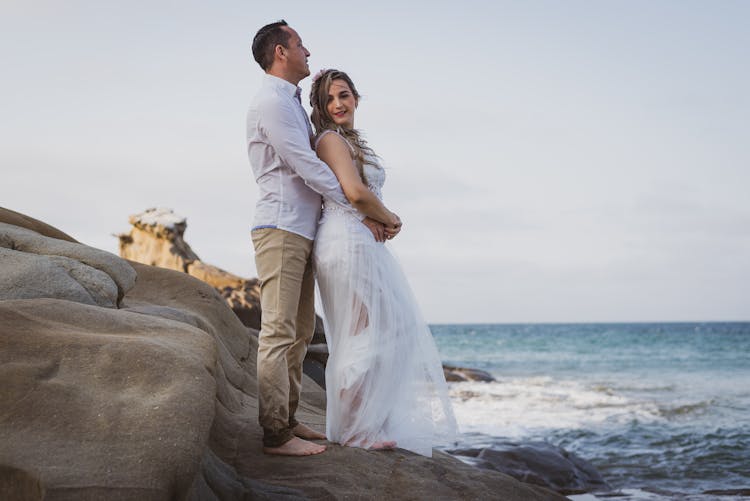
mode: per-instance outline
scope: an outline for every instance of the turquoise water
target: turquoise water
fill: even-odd
[[[499,380],[495,383],[452,383],[451,392],[464,446],[490,446],[501,439],[544,440],[571,450],[593,463],[613,487],[676,495],[680,493],[695,494],[708,490],[750,488],[750,323],[646,323],[642,324],[557,324],[435,325],[431,328],[444,362],[487,370]]]

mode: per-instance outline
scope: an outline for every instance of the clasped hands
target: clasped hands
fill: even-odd
[[[386,224],[380,222],[369,217],[366,217],[362,222],[372,233],[377,242],[384,242],[393,238],[401,231],[402,223],[399,217],[394,214],[394,220]]]

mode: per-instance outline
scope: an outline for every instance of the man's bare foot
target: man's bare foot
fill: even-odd
[[[372,450],[391,450],[395,449],[397,445],[397,441],[384,441],[380,442],[374,442],[370,448]]]
[[[292,439],[278,447],[263,447],[263,453],[274,455],[297,456],[306,456],[319,454],[325,451],[326,446],[313,443],[294,436]]]
[[[325,440],[326,436],[321,433],[316,431],[301,423],[298,423],[292,430],[295,436],[305,439],[310,440]]]

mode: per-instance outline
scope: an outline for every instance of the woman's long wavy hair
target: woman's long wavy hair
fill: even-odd
[[[358,104],[360,96],[352,80],[345,72],[334,69],[328,69],[321,72],[313,82],[310,95],[310,103],[312,108],[311,119],[317,136],[327,130],[331,130],[337,132],[347,140],[354,150],[352,156],[361,178],[366,185],[367,181],[363,168],[365,164],[378,165],[367,159],[366,154],[376,156],[373,150],[369,147],[359,131],[355,129],[346,128],[338,125],[334,122],[327,109],[329,89],[334,80],[340,79],[346,82],[355,98],[355,102]]]

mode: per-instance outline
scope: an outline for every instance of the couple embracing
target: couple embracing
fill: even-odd
[[[437,349],[400,267],[384,244],[401,231],[401,220],[383,204],[381,192],[386,176],[377,156],[354,127],[354,115],[360,96],[346,72],[325,69],[314,76],[310,98],[314,131],[301,104],[299,82],[310,74],[307,61],[310,54],[297,33],[284,20],[261,27],[252,43],[253,56],[265,73],[263,85],[249,108],[247,125],[248,155],[260,191],[252,232],[258,276],[261,282],[262,319],[258,351],[259,421],[263,429],[263,451],[269,454],[301,456],[323,453],[325,446],[312,440],[329,440],[338,444],[369,449],[390,449],[399,447],[430,457],[433,445],[449,440],[455,432],[455,422]],[[303,360],[315,328],[314,283],[316,277],[320,290],[329,355],[326,371],[327,414],[325,435],[295,420],[300,395]]]

